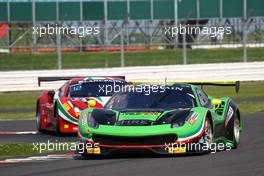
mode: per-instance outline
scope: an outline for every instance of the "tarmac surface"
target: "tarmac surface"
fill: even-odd
[[[19,176],[27,176],[36,175],[40,176],[45,175],[67,176],[78,175],[99,175],[114,176],[121,175],[130,176],[145,175],[158,176],[165,175],[194,176],[205,176],[209,175],[220,176],[226,175],[235,176],[264,176],[264,113],[252,113],[250,114],[242,114],[244,126],[244,130],[241,136],[240,144],[237,149],[229,151],[218,152],[214,154],[194,155],[166,156],[139,154],[126,154],[110,156],[105,158],[92,159],[88,159],[75,155],[57,160],[53,160],[42,162],[19,163],[14,165],[0,167],[0,175],[6,176],[10,176],[14,175]],[[18,142],[32,142],[33,139],[40,140],[75,140],[76,136],[57,137],[50,134],[40,134],[23,135],[0,135],[0,142],[5,143],[9,141]],[[26,131],[35,130],[35,125],[34,121],[0,121],[0,131],[11,130],[17,131],[22,130]]]

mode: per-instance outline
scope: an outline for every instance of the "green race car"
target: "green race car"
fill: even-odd
[[[239,109],[231,98],[227,97],[216,99],[206,94],[201,88],[193,84],[178,83],[171,85],[129,85],[124,89],[112,97],[106,104],[103,109],[89,108],[81,112],[79,123],[79,144],[78,153],[84,155],[107,154],[114,152],[122,152],[127,150],[146,151],[150,151],[160,154],[204,153],[213,152],[224,150],[229,150],[238,146],[240,134],[242,130],[242,123]],[[239,88],[239,82],[234,83],[221,84],[209,83],[196,83],[199,85],[220,85],[225,86],[236,85],[237,91]],[[91,106],[94,103],[90,102]]]

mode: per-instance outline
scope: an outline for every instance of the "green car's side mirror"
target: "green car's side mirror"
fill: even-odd
[[[221,105],[222,101],[219,99],[214,99],[211,101],[212,103],[215,107],[219,107]]]

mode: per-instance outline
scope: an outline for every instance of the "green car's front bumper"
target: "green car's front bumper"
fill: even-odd
[[[90,128],[87,126],[80,129],[81,130],[79,134],[82,143],[90,143],[98,149],[92,150],[88,149],[89,153],[95,154],[99,153],[101,154],[115,151],[126,150],[150,150],[153,152],[161,154],[169,154],[182,153],[193,152],[187,147],[182,147],[188,143],[197,143],[203,134],[204,132],[204,122],[191,125],[186,123],[183,127],[171,128],[170,124],[147,126],[121,126],[101,125],[97,128]]]

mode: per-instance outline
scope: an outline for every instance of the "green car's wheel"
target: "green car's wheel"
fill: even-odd
[[[206,119],[206,125],[204,135],[205,144],[211,144],[213,141],[213,131],[211,123],[209,119],[207,117]]]
[[[234,116],[231,122],[229,123],[228,128],[227,139],[231,141],[232,141],[233,146],[231,147],[233,148],[237,148],[238,144],[239,144],[240,136],[240,121],[237,114],[234,114]]]
[[[238,115],[235,115],[233,125],[233,138],[234,148],[236,148],[238,146],[240,138],[240,122],[237,116]]]
[[[206,150],[203,152],[208,153],[212,152],[211,151],[211,145],[213,142],[213,132],[212,125],[209,119],[210,118],[206,118],[206,122],[204,123],[206,123],[204,134],[202,138],[204,139],[204,141],[203,145],[206,146]]]

